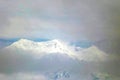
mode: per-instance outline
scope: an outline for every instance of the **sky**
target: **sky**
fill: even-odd
[[[9,41],[10,40],[14,39],[23,38],[35,40],[44,39],[60,39],[64,41],[73,42],[77,42],[84,41],[91,42],[101,50],[109,54],[114,54],[118,56],[120,56],[120,49],[119,51],[120,45],[120,0],[0,0],[0,47],[3,46],[10,44]],[[107,64],[111,66],[110,70],[112,68],[117,68],[115,65],[119,62],[110,62]],[[14,80],[10,77],[2,74],[0,76],[1,79],[5,77],[9,80]],[[114,72],[117,74],[120,72],[116,70],[112,73],[114,74]],[[40,75],[42,79],[44,80],[44,76]],[[31,74],[25,73],[28,76],[33,74]],[[10,76],[14,77],[15,75],[13,74]],[[18,77],[20,75],[18,74],[17,74]],[[8,40],[7,42],[4,40]]]
[[[56,39],[56,38],[68,41],[76,41],[85,40],[93,42],[99,47],[103,50],[109,52],[109,53],[113,51],[114,53],[118,52],[120,53],[119,48],[118,50],[120,37],[119,38],[120,32],[120,26],[119,28],[120,22],[119,24],[120,18],[120,12],[119,5],[120,1],[118,0],[91,0],[92,1],[86,0],[56,0],[33,0],[10,0],[12,1],[4,0],[0,0],[0,38],[4,39],[17,38],[23,38],[36,39],[40,38],[51,39]]]

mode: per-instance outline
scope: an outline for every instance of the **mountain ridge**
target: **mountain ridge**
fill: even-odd
[[[33,55],[37,55],[38,56],[43,55],[56,53],[63,54],[67,55],[73,59],[76,59],[82,61],[80,60],[91,61],[104,61],[106,59],[107,55],[107,54],[101,51],[95,46],[94,45],[91,47],[84,49],[80,49],[76,51],[76,50],[74,49],[78,47],[68,45],[68,44],[61,40],[57,39],[52,40],[48,41],[40,42],[36,42],[29,40],[25,39],[21,39],[17,41],[10,45],[11,46],[6,47],[6,49],[17,50],[22,51],[20,52],[25,51],[27,51],[31,53],[33,53]]]

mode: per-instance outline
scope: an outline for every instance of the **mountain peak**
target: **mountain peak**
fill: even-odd
[[[23,39],[20,39],[14,43],[23,43],[30,42],[34,42],[34,41],[22,38]],[[53,39],[55,40],[45,41],[42,42],[47,42],[60,43],[64,41],[57,39]],[[36,43],[37,43],[37,42],[36,41]]]
[[[27,39],[21,38],[23,39],[19,39],[18,41],[30,41]]]
[[[65,46],[66,45],[65,42],[62,41],[58,39],[50,40],[50,41],[36,42],[31,40],[25,39],[19,39],[19,40],[10,45],[11,46],[16,46],[21,47],[21,45],[27,47],[34,46],[35,47],[36,46],[37,47],[41,45],[42,47],[42,44],[46,45],[57,46],[55,47]]]
[[[19,39],[19,40],[11,44],[9,47],[21,47],[26,46],[26,47],[30,46],[33,42],[33,41],[26,39]]]
[[[40,42],[36,42],[29,40],[25,39],[21,39],[15,42],[9,46],[7,47],[10,48],[16,49],[29,50],[36,51],[46,53],[67,53],[68,55],[69,50],[69,46],[64,42],[58,39],[51,40],[49,41]]]
[[[58,39],[54,39],[49,41],[52,41],[50,42],[61,43],[66,43],[62,40]]]
[[[50,41],[58,42],[61,40],[58,39],[54,39]]]
[[[56,45],[60,45],[59,46],[61,45],[62,46],[67,44],[63,41],[58,39],[55,39],[48,42],[53,43]]]
[[[76,48],[75,46],[71,46],[66,43],[65,42],[58,39],[51,40],[49,41],[39,42],[35,42],[30,40],[24,39],[20,39],[9,46],[6,48],[14,51],[18,51],[30,53],[35,55],[39,56],[47,54],[55,53],[55,54],[59,53],[60,54],[67,55],[73,59],[75,59],[87,61],[98,61],[96,60],[100,61],[98,60],[102,61],[106,59],[106,54],[100,50],[95,46],[90,47],[90,48],[80,50],[82,49],[80,49],[76,51],[75,48]]]
[[[20,43],[25,42],[33,42],[31,40],[25,39],[20,39],[16,42],[22,42]]]

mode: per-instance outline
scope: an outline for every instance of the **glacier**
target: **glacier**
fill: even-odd
[[[0,52],[0,64],[2,65],[0,69],[0,71],[1,71],[8,74],[8,73],[15,74],[22,73],[33,75],[37,75],[41,74],[45,76],[46,79],[44,80],[81,80],[79,79],[86,80],[93,80],[97,78],[99,79],[103,79],[104,80],[104,74],[106,75],[106,73],[102,73],[101,72],[102,69],[100,68],[104,68],[104,62],[106,62],[107,63],[109,55],[106,53],[102,51],[94,45],[91,46],[87,48],[82,48],[77,46],[71,45],[67,42],[57,39],[46,41],[36,42],[31,40],[25,39],[21,39],[17,41],[6,47],[2,49],[2,52]],[[36,78],[35,80],[37,80]]]
[[[76,59],[82,61],[80,60],[87,61],[103,61],[107,59],[108,55],[104,52],[100,50],[95,46],[94,45],[88,48],[83,48],[69,45],[68,43],[58,39],[50,40],[51,41],[36,42],[29,40],[25,39],[21,39],[17,41],[5,48],[5,49],[14,51],[15,53],[15,51],[24,52],[32,54],[38,58],[39,58],[48,54],[61,54],[61,55],[63,54],[68,56],[72,58],[72,59]]]

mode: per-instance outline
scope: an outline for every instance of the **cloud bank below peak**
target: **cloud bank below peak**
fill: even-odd
[[[100,50],[95,46],[91,46],[88,48],[83,48],[71,45],[61,40],[57,40],[57,39],[47,41],[39,42],[35,42],[30,40],[24,39],[20,39],[9,46],[5,48],[3,48],[3,51],[7,51],[6,50],[13,52],[14,53],[20,52],[18,53],[26,53],[24,54],[28,53],[33,55],[34,56],[38,57],[38,58],[46,55],[51,54],[57,53],[62,55],[66,55],[73,59],[77,59],[79,61],[83,61],[81,60],[90,62],[93,61],[93,62],[96,61],[94,62],[99,61],[105,61],[110,59],[111,57],[111,56],[104,52]]]
[[[28,79],[35,78],[35,80],[40,79],[46,80],[50,79],[50,77],[56,76],[55,73],[58,72],[58,74],[65,71],[69,72],[70,76],[70,80],[78,79],[79,80],[80,78],[84,80],[84,79],[93,80],[92,73],[101,73],[101,72],[105,73],[109,75],[115,75],[119,80],[119,70],[112,71],[114,70],[112,69],[118,69],[116,68],[116,64],[117,64],[119,68],[119,59],[118,62],[117,62],[113,60],[103,60],[103,56],[106,59],[111,57],[105,57],[106,55],[95,46],[89,47],[91,48],[81,49],[77,50],[74,54],[78,54],[77,57],[80,58],[79,61],[70,57],[70,56],[63,54],[68,54],[70,53],[65,53],[61,54],[57,53],[49,53],[49,49],[48,52],[48,54],[42,53],[38,53],[36,57],[37,50],[35,50],[35,53],[32,53],[32,50],[29,50],[32,46],[33,51],[35,48],[33,47],[39,47],[37,48],[41,49],[39,45],[41,44],[44,45],[44,49],[46,50],[45,46],[49,48],[50,50],[51,46],[54,50],[56,48],[54,47],[61,49],[59,48],[65,49],[62,51],[70,50],[67,52],[69,52],[73,49],[73,50],[77,47],[72,47],[68,46],[67,48],[64,47],[68,44],[63,44],[65,43],[59,40],[55,40],[40,42],[35,42],[30,40],[22,39],[18,41],[10,45],[13,45],[8,47],[12,47],[12,48],[9,48],[9,50],[5,49],[4,51],[0,51],[0,64],[3,66],[0,66],[0,70],[1,76],[0,78],[4,80],[5,77],[5,80],[14,79],[14,77],[19,79],[23,79],[24,80],[24,77],[26,80]],[[98,76],[101,80],[104,76],[104,74],[103,73],[102,77],[98,75],[94,75],[96,76],[95,79]],[[40,57],[39,58],[40,54],[45,54],[44,56]],[[16,51],[12,51],[12,49],[13,48]],[[27,54],[25,50],[28,50],[28,52]],[[23,47],[27,48],[28,49],[23,49]],[[72,48],[72,49],[68,49],[69,47]],[[63,47],[60,47],[61,44]],[[110,78],[112,77],[110,76],[109,76]],[[30,75],[31,77],[28,76]],[[109,69],[108,67],[109,65]]]

